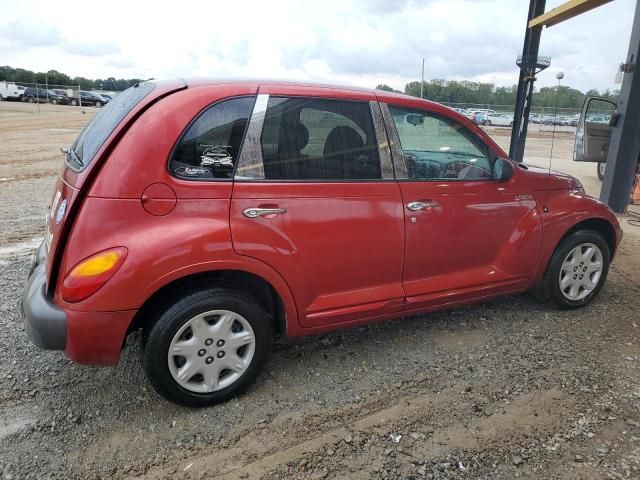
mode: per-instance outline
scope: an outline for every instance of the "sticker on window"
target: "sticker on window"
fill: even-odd
[[[190,166],[188,167],[179,167],[174,170],[174,173],[179,176],[193,178],[211,178],[213,177],[211,169],[207,167],[199,166]]]

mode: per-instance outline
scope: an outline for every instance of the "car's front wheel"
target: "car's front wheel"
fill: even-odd
[[[169,401],[188,406],[207,406],[226,400],[244,389],[255,379],[270,353],[272,337],[271,326],[267,313],[253,297],[239,291],[217,288],[205,288],[190,293],[171,304],[148,330],[144,356],[144,366],[148,379],[157,392]]]
[[[96,107],[101,107],[103,106],[102,102],[98,101],[95,104]]]
[[[597,175],[599,180],[602,181],[603,181],[605,175],[606,167],[606,163],[604,162],[598,162],[597,167]]]
[[[579,308],[588,304],[595,298],[601,289],[607,277],[610,263],[610,249],[604,237],[598,232],[591,230],[579,230],[572,233],[564,239],[556,249],[549,264],[541,286],[543,299],[549,298],[559,307],[563,309]]]
[[[491,126],[492,124],[493,123],[489,120],[486,120],[484,123],[485,126]]]

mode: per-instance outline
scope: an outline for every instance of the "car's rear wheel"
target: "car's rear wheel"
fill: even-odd
[[[78,104],[77,100],[76,99],[72,99],[74,100],[71,100],[71,105],[73,106],[77,106]]]
[[[27,100],[28,103],[34,103],[35,101],[34,97],[28,97]]]
[[[597,295],[601,289],[607,277],[610,263],[610,250],[606,241],[600,233],[592,230],[578,230],[565,238],[556,249],[549,264],[541,286],[541,296],[545,299],[551,299],[560,309],[570,309],[582,307],[590,303]]]
[[[103,105],[103,103],[99,101],[98,100],[95,104],[96,107],[102,107]]]
[[[603,181],[605,175],[606,167],[606,163],[604,162],[598,162],[597,167],[597,175],[599,180],[602,181]]]
[[[268,315],[257,301],[245,293],[228,289],[209,288],[192,292],[171,304],[148,330],[144,358],[144,367],[149,380],[156,391],[165,398],[176,403],[188,406],[208,406],[225,400],[242,391],[255,379],[266,360],[271,348],[272,334]]]
[[[513,125],[513,121],[509,123],[509,127],[511,127],[512,129]]]
[[[490,120],[486,120],[484,123],[485,126],[491,126],[492,124]]]
[[[57,99],[53,99],[49,101],[51,102],[50,103],[54,105],[57,105],[58,103]]]

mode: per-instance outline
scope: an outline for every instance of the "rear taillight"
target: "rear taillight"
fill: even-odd
[[[61,296],[66,302],[73,303],[79,302],[91,296],[107,283],[114,275],[122,265],[127,255],[128,250],[124,247],[116,247],[111,249],[100,252],[85,259],[72,268],[64,280],[61,289]]]

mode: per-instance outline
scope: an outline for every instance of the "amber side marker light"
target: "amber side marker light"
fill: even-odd
[[[73,303],[79,302],[86,299],[95,293],[107,283],[115,274],[124,262],[128,252],[125,247],[116,247],[90,256],[73,267],[64,280],[61,290],[61,296],[66,302]]]

